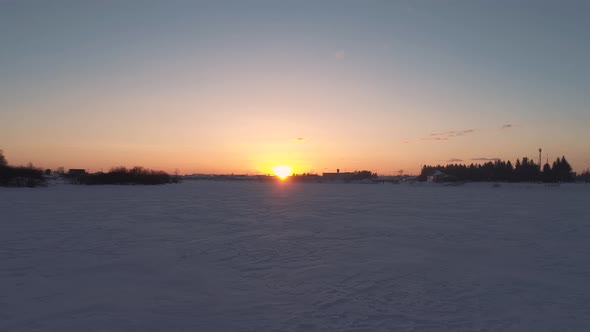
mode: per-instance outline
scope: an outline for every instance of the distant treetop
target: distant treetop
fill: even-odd
[[[5,166],[7,166],[7,161],[3,154],[3,152],[4,151],[0,150],[0,167]]]
[[[565,157],[557,158],[552,166],[547,163],[542,167],[526,156],[521,159],[517,159],[514,168],[510,161],[497,160],[493,162],[492,161],[482,164],[452,164],[431,166],[427,165],[423,166],[419,179],[424,181],[436,171],[440,171],[454,179],[465,181],[500,181],[523,182],[533,182],[537,181],[550,182],[569,182],[574,181],[575,175],[570,164]]]

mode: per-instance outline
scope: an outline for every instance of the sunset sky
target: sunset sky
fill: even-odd
[[[84,168],[94,171],[115,166],[140,166],[184,173],[268,173],[275,165],[290,165],[297,173],[366,169],[383,174],[395,174],[400,169],[416,174],[422,164],[482,162],[493,157],[514,160],[523,156],[538,159],[538,148],[543,148],[543,162],[565,154],[577,172],[590,167],[590,1],[342,1],[163,1],[0,0],[0,147],[11,164],[32,164],[45,168]]]

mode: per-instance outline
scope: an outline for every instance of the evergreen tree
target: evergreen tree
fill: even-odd
[[[4,158],[3,152],[4,151],[0,150],[0,167],[7,166],[7,162],[5,156]]]
[[[553,163],[552,172],[553,172],[554,180],[555,181],[559,181],[559,179],[561,172],[562,166],[561,161],[558,157]]]
[[[577,176],[577,181],[586,182],[590,182],[590,170],[588,169],[586,170]]]
[[[562,156],[561,161],[561,167],[559,177],[560,181],[569,182],[573,181],[574,178],[571,165],[569,163],[565,158],[566,157]]]
[[[541,178],[543,182],[554,182],[555,180],[550,166],[549,163],[546,163],[543,168]]]
[[[553,163],[552,176],[553,174],[553,181],[570,182],[574,180],[574,173],[572,172],[572,168],[568,161],[567,161],[563,155],[561,158],[557,158]]]

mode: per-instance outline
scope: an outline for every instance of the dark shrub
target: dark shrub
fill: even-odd
[[[140,167],[135,167],[131,169],[128,169],[124,167],[119,167],[111,169],[108,173],[89,174],[78,178],[78,182],[82,184],[92,185],[109,184],[134,184],[151,185],[171,183],[178,183],[180,179],[176,176],[172,176],[165,172],[151,170]]]
[[[0,166],[0,186],[17,187],[31,187],[44,186],[46,185],[46,181],[43,175],[43,170],[35,168],[31,166],[25,167]]]

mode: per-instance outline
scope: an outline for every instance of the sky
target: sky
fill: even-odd
[[[267,174],[275,165],[291,165],[296,173],[367,170],[381,174],[418,173],[423,164],[476,163],[495,158],[513,160],[526,156],[537,161],[539,148],[543,148],[543,161],[565,155],[577,172],[590,167],[590,1],[480,1],[476,0],[388,1],[234,1],[128,0],[124,1],[0,0],[0,147],[10,164],[32,164],[45,168],[84,168],[94,172],[117,166],[140,166],[184,173],[226,173]]]

